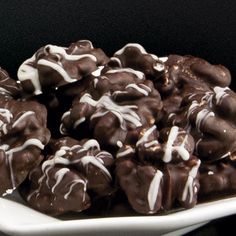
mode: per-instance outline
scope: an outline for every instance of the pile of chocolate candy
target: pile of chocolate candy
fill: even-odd
[[[117,206],[122,205],[139,214],[153,214],[172,211],[176,209],[193,207],[200,201],[227,196],[236,192],[236,95],[229,87],[231,80],[230,72],[223,66],[210,64],[206,61],[197,57],[172,55],[161,57],[148,53],[140,44],[128,44],[118,51],[110,59],[101,49],[95,48],[89,40],[81,40],[66,47],[47,45],[41,48],[18,68],[18,80],[12,80],[2,68],[0,72],[0,192],[3,196],[11,194],[16,188],[31,207],[50,215],[59,215],[69,212],[91,212],[113,214]]]

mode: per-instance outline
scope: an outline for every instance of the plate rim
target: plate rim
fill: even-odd
[[[193,208],[164,215],[146,216],[132,216],[110,217],[86,219],[81,219],[63,220],[51,217],[53,219],[50,223],[32,224],[24,224],[18,225],[10,222],[9,224],[0,220],[0,230],[5,233],[9,234],[28,235],[33,235],[31,234],[39,235],[45,233],[49,234],[58,233],[76,233],[91,232],[91,235],[96,229],[96,232],[113,232],[122,229],[131,232],[135,230],[148,232],[149,230],[153,230],[165,232],[170,232],[190,226],[195,225],[231,215],[236,214],[236,196],[234,196],[218,200],[202,203],[200,203]],[[11,201],[13,200],[4,199],[3,200]],[[26,206],[29,210],[34,210]],[[20,203],[14,202],[17,204],[22,204]],[[46,214],[45,217],[49,217]],[[1,197],[0,202],[2,201]],[[0,208],[1,210],[1,203]]]

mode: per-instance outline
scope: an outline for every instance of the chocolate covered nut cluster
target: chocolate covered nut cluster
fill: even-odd
[[[80,127],[84,126],[88,131],[92,132],[92,136],[100,141],[100,142],[104,147],[118,149],[126,139],[130,139],[130,142],[137,137],[139,130],[143,127],[148,127],[154,124],[159,119],[159,115],[162,105],[158,91],[154,87],[152,82],[146,79],[144,73],[131,69],[109,69],[104,72],[100,72],[98,76],[93,76],[90,80],[88,88],[80,95],[74,99],[71,109],[62,115],[61,133],[63,134],[71,131],[75,133],[80,131]]]
[[[94,48],[91,42],[87,40],[81,40],[77,42],[72,44],[68,48],[55,46],[56,45],[47,45],[41,48],[30,58],[25,61],[20,67],[18,71],[18,77],[21,82],[23,88],[25,92],[36,95],[41,94],[44,89],[48,90],[53,87],[54,89],[63,85],[75,82],[81,79],[85,76],[96,70],[100,66],[106,63],[108,59],[102,50]]]
[[[139,213],[152,214],[162,210],[163,212],[179,206],[186,208],[193,207],[197,202],[197,197],[199,189],[199,176],[198,171],[201,161],[193,155],[194,143],[193,138],[183,130],[176,126],[161,131],[159,136],[155,125],[150,128],[142,130],[139,138],[135,146],[126,145],[120,149],[117,155],[116,170],[117,182],[127,195],[129,201],[133,208]]]
[[[0,192],[3,196],[11,194],[16,187],[27,203],[34,208],[47,214],[56,216],[71,212],[82,212],[89,216],[93,214],[105,216],[112,215],[113,210],[123,205],[129,214],[158,214],[184,208],[192,208],[199,202],[222,197],[236,193],[236,157],[236,94],[229,88],[231,80],[230,72],[223,65],[213,65],[200,58],[190,56],[170,55],[166,57],[160,57],[148,52],[139,44],[131,43],[126,45],[109,58],[101,49],[97,48],[88,40],[80,40],[67,47],[48,45],[44,46],[18,68],[18,81],[11,79],[5,70],[0,69]]]
[[[110,171],[114,161],[112,155],[105,151],[100,150],[100,144],[94,139],[78,141],[69,137],[65,137],[54,141],[49,145],[51,149],[52,154],[49,154],[43,162],[30,173],[28,181],[25,182],[23,186],[23,193],[30,205],[39,210],[52,215],[58,215],[70,211],[80,212],[90,207],[92,198],[109,195],[112,191],[111,182],[112,184],[112,175]]]
[[[6,195],[6,194],[10,193],[22,183],[30,171],[39,164],[42,159],[41,151],[48,142],[50,137],[50,133],[46,126],[46,122],[47,112],[44,106],[38,103],[16,100],[11,96],[18,95],[19,87],[14,80],[10,79],[6,71],[0,70],[0,149],[0,173],[1,171],[0,180],[0,194]]]
[[[213,161],[218,159],[229,158],[233,160],[234,158],[236,148],[235,137],[236,133],[235,124],[236,98],[236,94],[228,88],[214,87],[213,90],[209,90],[206,92],[197,92],[186,95],[183,100],[180,107],[179,112],[170,114],[169,117],[169,122],[174,123],[183,127],[194,137],[196,143],[195,150],[195,154],[199,156],[200,159],[207,161]]]

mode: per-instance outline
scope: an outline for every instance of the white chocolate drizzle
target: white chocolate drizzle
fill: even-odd
[[[136,112],[131,109],[135,109],[139,108],[135,105],[125,105],[121,106],[112,101],[110,97],[106,94],[101,97],[98,101],[93,100],[90,94],[86,93],[80,98],[80,102],[83,103],[88,103],[88,104],[97,108],[103,108],[112,113],[117,117],[120,123],[120,127],[124,130],[126,130],[126,122],[128,122],[132,123],[135,127],[139,127],[142,126],[140,119],[140,118]],[[99,116],[102,116],[106,114],[106,112],[104,113],[100,113],[99,111]],[[95,112],[92,118],[96,117],[97,112]]]
[[[105,73],[107,74],[111,74],[125,72],[133,74],[139,79],[141,80],[144,79],[144,73],[140,71],[129,68],[120,68],[122,69],[117,69],[109,70]]]
[[[127,47],[133,47],[138,48],[141,53],[143,54],[147,54],[146,50],[141,45],[137,43],[130,43],[126,44],[123,48],[119,49],[117,52],[116,51],[114,55],[120,55],[125,51]]]
[[[155,204],[157,200],[157,197],[159,192],[161,180],[163,176],[163,173],[161,171],[157,170],[151,182],[149,187],[147,199],[148,199],[149,206],[150,212],[148,213],[153,213],[153,212],[155,208]]]
[[[146,89],[142,88],[141,88],[136,84],[133,83],[128,85],[124,88],[127,89],[128,88],[132,88],[136,90],[140,93],[141,93],[146,96],[148,96],[149,93],[151,89],[147,86],[145,87],[150,89],[147,91]]]
[[[228,87],[221,87],[215,86],[217,87],[213,87],[215,88],[213,89],[215,93],[216,103],[218,105],[220,105],[222,101],[225,97],[229,96],[226,92],[230,90]]]
[[[77,79],[75,78],[71,78],[65,70],[60,65],[50,61],[44,59],[40,59],[37,63],[39,64],[37,65],[41,65],[49,67],[54,70],[58,72],[66,82],[71,83],[77,81]]]
[[[73,190],[74,186],[78,184],[82,184],[84,186],[83,189],[84,193],[83,197],[83,201],[85,201],[85,194],[87,187],[87,182],[85,180],[81,179],[75,179],[77,180],[73,180],[70,184],[69,191],[64,195],[64,199],[66,199],[66,201]]]
[[[146,55],[150,55],[156,62],[156,64],[152,67],[156,70],[159,71],[163,71],[165,68],[163,64],[162,63],[166,62],[168,59],[168,57],[162,57],[158,58],[156,55],[147,53],[147,52],[140,44],[134,43],[131,43],[127,44],[122,48],[116,52],[112,58],[113,61],[115,57],[116,59],[117,57],[115,56],[118,56],[124,53],[125,50],[129,47],[137,48],[140,52],[141,54]],[[118,62],[120,66],[121,68],[122,66],[120,61],[120,63]]]
[[[82,123],[87,119],[84,117],[82,117],[80,118],[74,123],[73,128],[75,129]]]
[[[95,90],[97,86],[97,84],[99,81],[99,79],[98,78],[94,78],[93,83]]]
[[[3,108],[0,108],[0,118],[1,116],[6,120],[5,122],[0,119],[0,131],[4,132],[3,133],[3,134],[7,134],[8,133],[7,126],[10,122],[13,117],[12,113],[7,109]]]
[[[91,49],[94,49],[92,42],[90,40],[84,39],[85,40],[81,40],[77,41],[80,43],[81,42],[85,42],[89,44]],[[84,46],[80,45],[78,46],[82,47]]]
[[[100,146],[98,142],[94,139],[91,139],[87,141],[83,144],[83,148],[87,150],[96,148],[96,149],[100,151]]]
[[[75,78],[71,78],[63,67],[60,61],[63,58],[69,61],[76,61],[84,58],[88,58],[97,63],[97,59],[94,55],[90,54],[74,55],[67,54],[66,50],[69,48],[54,46],[56,45],[46,45],[44,48],[44,52],[46,55],[51,54],[57,57],[58,61],[54,62],[45,59],[41,59],[37,61],[36,60],[36,54],[35,54],[30,58],[23,62],[23,64],[19,67],[17,75],[19,80],[22,81],[30,80],[32,85],[34,88],[34,94],[37,95],[42,93],[42,90],[40,82],[39,77],[37,66],[37,65],[41,65],[49,67],[54,70],[58,72],[66,82],[71,83],[77,81],[77,79]]]
[[[136,146],[138,146],[143,143],[147,142],[149,137],[152,133],[155,129],[156,131],[156,127],[154,124],[152,127],[146,130],[141,138],[137,141]]]
[[[7,90],[1,87],[0,88],[0,94],[11,94],[10,91]],[[1,80],[1,82],[2,82],[2,81]]]
[[[101,72],[104,67],[105,66],[99,66],[97,70],[96,70],[91,73],[93,76],[97,76],[96,77],[101,75]]]
[[[68,48],[61,47],[54,45],[49,45],[51,44],[47,45],[46,45],[44,49],[47,54],[47,52],[54,55],[58,55],[60,60],[61,56],[61,55],[67,60],[72,61],[76,61],[87,57],[88,58],[89,58],[95,62],[97,62],[97,59],[94,55],[90,54],[84,54],[78,55],[72,54],[74,55],[67,54],[66,49]]]
[[[200,105],[195,99],[191,104],[188,109],[187,115],[187,119],[189,119],[190,115],[194,112],[195,112],[195,111],[199,106],[200,108]]]
[[[62,115],[61,120],[65,119],[65,117],[69,116],[71,114],[71,110],[70,110],[66,112]]]
[[[203,108],[205,109],[202,109],[197,113],[195,122],[197,130],[200,132],[200,129],[202,125],[208,118],[213,117],[215,116],[214,112],[207,110],[209,109]],[[189,107],[187,114],[187,119],[189,119],[190,115],[196,111],[197,109],[201,107],[201,104],[194,100]],[[202,99],[202,103],[203,101],[203,99],[208,98],[207,100],[211,101],[212,97],[213,96],[208,93]]]
[[[26,111],[28,112],[24,112],[12,125],[12,128],[16,127],[18,124],[28,116],[33,115],[36,113],[32,111]]]
[[[135,151],[131,146],[127,146],[129,147],[126,147],[126,149],[122,151],[119,151],[116,156],[118,158],[125,156],[132,153],[135,153]]]
[[[29,146],[35,146],[40,149],[44,149],[44,146],[40,140],[33,138],[26,140],[24,144],[21,146],[16,147],[9,149],[9,145],[4,145],[0,146],[0,149],[3,149],[5,152],[7,159],[8,164],[9,166],[9,170],[11,178],[12,188],[15,189],[16,187],[15,178],[13,170],[12,161],[13,163],[13,154],[17,152],[19,152],[25,149]]]
[[[166,62],[168,59],[168,57],[159,57],[158,59],[163,62]]]
[[[38,188],[34,191],[28,196],[28,202],[32,196],[39,193],[42,183],[42,182],[46,177],[46,183],[49,189],[50,188],[49,183],[50,178],[49,175],[49,171],[57,164],[61,164],[67,166],[71,164],[80,163],[84,166],[91,164],[97,167],[110,179],[112,179],[111,175],[107,169],[104,165],[102,158],[104,156],[112,158],[112,157],[108,152],[104,151],[97,153],[95,157],[90,154],[91,149],[96,149],[100,151],[100,145],[96,140],[92,139],[87,141],[82,145],[75,145],[71,147],[67,146],[62,146],[55,154],[51,159],[44,161],[41,167],[43,174],[38,182]],[[66,173],[71,170],[67,168],[63,168],[56,172],[55,177],[56,181],[55,185],[54,185],[51,190],[53,194],[56,187],[61,181]],[[86,151],[87,153],[82,158],[72,161],[64,157],[69,151],[73,151],[79,153]],[[70,183],[70,187],[68,192],[63,196],[66,200],[72,191],[74,186],[78,183],[82,183],[84,186],[84,191],[86,191],[86,184],[88,183],[80,178],[79,180],[74,180]]]
[[[199,111],[196,117],[196,126],[199,132],[200,130],[200,128],[203,123],[210,117],[214,117],[215,116],[214,112],[210,112],[210,111],[206,109],[201,109],[203,110]]]
[[[104,164],[102,160],[97,158],[94,156],[85,156],[83,157],[80,159],[79,158],[79,162],[81,162],[83,166],[88,166],[89,163],[90,165],[90,163],[95,166],[102,170],[104,174],[105,173],[111,180],[112,178],[109,171],[107,169],[103,164]]]
[[[149,142],[144,144],[145,149],[146,148],[150,148],[150,147],[158,145],[160,143],[156,140],[153,140]]]
[[[123,143],[119,140],[117,141],[117,145],[119,148],[123,147]]]
[[[178,136],[179,132],[179,127],[175,126],[173,126],[170,131],[169,133],[167,142],[165,148],[165,152],[163,157],[163,161],[166,163],[170,162],[172,159],[172,155],[173,151],[176,151],[183,160],[188,160],[190,156],[189,152],[185,149],[185,143],[187,139],[187,133],[181,145],[179,146],[174,146],[174,143]]]
[[[194,183],[194,179],[196,178],[200,164],[202,163],[200,162],[202,161],[198,160],[196,165],[192,167],[190,171],[189,172],[187,180],[185,184],[185,185],[182,196],[182,201],[186,201],[187,199],[188,194],[189,196],[189,203],[191,203],[193,199],[194,190],[195,188]]]
[[[162,64],[158,62],[156,62],[155,66],[153,68],[158,71],[159,71],[159,72],[164,70],[165,68],[166,67]]]
[[[23,81],[25,81],[30,80],[32,85],[34,88],[34,94],[37,95],[41,94],[42,92],[41,84],[40,84],[38,71],[36,67],[33,66],[33,65],[35,62],[36,58],[35,53],[32,57],[23,62],[23,63],[19,68],[17,74],[18,79],[22,82]]]
[[[70,171],[68,168],[62,168],[56,172],[55,175],[56,182],[53,186],[51,190],[52,192],[53,194],[54,192],[56,187],[59,185],[63,178],[66,174],[67,173]]]
[[[116,61],[118,63],[119,67],[122,67],[122,63],[119,58],[115,57],[111,57],[110,60],[112,61]]]

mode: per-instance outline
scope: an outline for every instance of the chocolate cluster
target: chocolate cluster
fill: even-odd
[[[10,193],[21,184],[27,176],[29,172],[41,162],[42,158],[41,152],[50,139],[50,134],[46,124],[47,112],[44,106],[36,102],[24,101],[14,99],[13,96],[17,96],[20,90],[18,84],[12,79],[8,75],[2,68],[0,71],[0,127],[0,173],[1,171],[0,180],[0,194],[3,195]]]
[[[78,141],[68,137],[64,137],[57,140],[53,140],[49,145],[50,150],[49,153],[39,166],[32,170],[27,181],[22,186],[22,190],[29,204],[35,208],[51,215],[58,215],[70,211],[80,212],[90,207],[92,199],[99,196],[103,197],[112,194],[112,181],[111,168],[114,162],[113,156],[109,152],[101,150],[98,142],[93,139]]]
[[[128,44],[116,52],[109,58],[100,48],[95,48],[89,40],[81,40],[66,47],[47,45],[42,47],[19,67],[17,81],[10,78],[5,70],[0,69],[0,194],[5,195],[10,194],[17,188],[27,203],[34,208],[50,215],[60,215],[70,212],[82,212],[89,215],[113,215],[121,205],[128,210],[125,214],[154,214],[193,207],[199,202],[223,197],[236,193],[236,94],[230,89],[231,75],[227,68],[221,65],[213,65],[202,59],[191,56],[170,55],[165,57],[159,57],[148,52],[139,44]]]
[[[50,90],[50,88],[56,88],[66,84],[72,83],[77,81],[94,71],[100,66],[104,65],[108,60],[108,58],[101,49],[94,48],[91,42],[87,40],[82,40],[71,44],[68,48],[55,46],[56,45],[47,45],[39,49],[32,57],[28,59],[19,67],[18,74],[18,78],[21,82],[23,88],[26,93],[35,94],[35,95],[40,94],[45,90]]]

